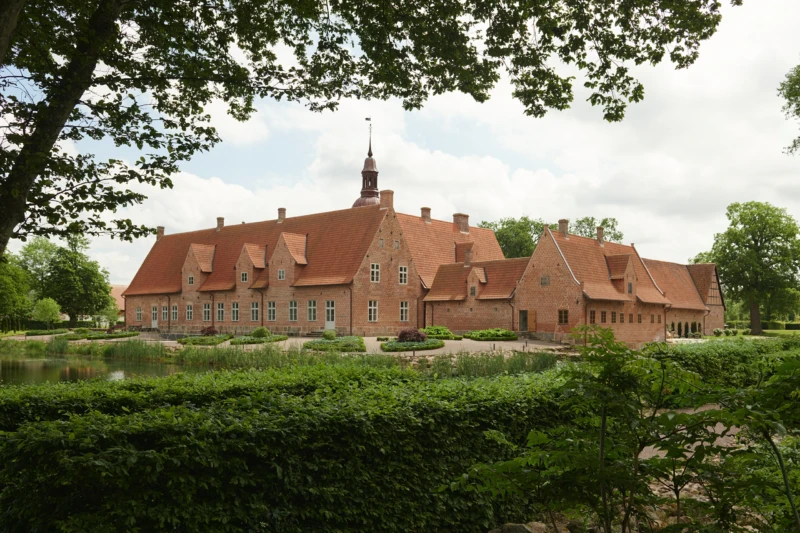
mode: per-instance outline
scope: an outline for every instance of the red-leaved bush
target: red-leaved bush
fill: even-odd
[[[219,334],[219,331],[212,326],[209,326],[202,329],[201,330],[201,335],[206,336],[214,336]]]
[[[423,342],[427,339],[427,335],[415,328],[409,328],[400,331],[398,335],[398,342]]]

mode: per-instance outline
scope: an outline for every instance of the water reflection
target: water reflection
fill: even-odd
[[[207,370],[201,367],[154,363],[75,357],[51,357],[39,359],[28,359],[0,354],[0,385],[13,384],[53,382],[72,382],[99,378],[113,381],[148,376],[165,376],[180,372],[201,372]]]

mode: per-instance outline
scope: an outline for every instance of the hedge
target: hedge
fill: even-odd
[[[496,523],[530,520],[532,502],[521,496],[501,496],[480,492],[439,491],[475,463],[512,458],[514,450],[483,435],[488,430],[501,430],[512,443],[523,444],[530,429],[553,426],[563,416],[553,398],[556,381],[551,374],[483,379],[414,380],[349,386],[297,396],[249,390],[207,405],[191,404],[161,407],[116,415],[95,411],[62,419],[28,423],[4,435],[0,453],[0,529],[7,531],[231,531],[318,532],[363,531],[481,531]],[[255,402],[250,392],[260,393]]]
[[[483,341],[517,340],[516,334],[511,331],[499,328],[490,329],[473,331],[464,334],[463,337],[474,340]]]
[[[786,323],[785,325],[785,329],[788,330],[800,330],[800,323]]]
[[[395,341],[385,342],[381,344],[381,349],[386,352],[396,352],[419,351],[442,348],[445,344],[443,340],[429,338],[428,340],[421,342],[401,342]]]
[[[221,335],[214,335],[190,337],[186,337],[178,339],[177,342],[184,345],[195,345],[214,346],[220,344],[233,337],[232,335],[226,334]]]
[[[762,330],[782,330],[786,329],[785,327],[785,323],[780,321],[762,321]]]
[[[265,337],[247,336],[238,337],[231,340],[230,345],[236,345],[261,344],[283,341],[288,339],[288,336],[284,335],[270,335]]]
[[[354,336],[345,336],[332,339],[321,339],[308,341],[304,343],[303,348],[310,350],[323,351],[354,352],[366,352],[366,346],[362,337]]]
[[[50,330],[30,330],[25,332],[25,336],[35,336],[54,335],[67,333],[70,331],[67,329],[52,329]]]
[[[102,340],[133,337],[139,335],[139,332],[132,331],[128,332],[110,333],[112,334],[94,332],[84,333],[71,333],[65,336],[66,339],[71,341],[87,339],[90,340]]]

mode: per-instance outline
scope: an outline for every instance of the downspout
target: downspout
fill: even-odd
[[[216,329],[215,326],[215,316],[216,312],[215,307],[215,294],[213,291],[211,294],[212,298],[211,313],[211,319],[212,325],[211,323],[212,328]]]
[[[171,331],[171,317],[172,313],[171,306],[171,297],[172,296],[168,295],[168,333],[172,332]]]
[[[671,309],[672,305],[671,304],[669,305],[665,305],[664,308],[664,342],[666,342],[667,338],[668,319],[667,314],[667,309]]]
[[[353,302],[352,285],[352,281],[347,287],[349,291],[349,299],[350,303],[349,308],[349,335],[352,336],[353,334]]]
[[[261,308],[260,319],[260,323],[263,328],[264,325],[264,316],[266,312],[266,310],[264,306],[264,290],[260,290],[261,298]]]

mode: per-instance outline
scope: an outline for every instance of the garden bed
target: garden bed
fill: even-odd
[[[25,332],[25,336],[38,336],[55,335],[67,333],[70,331],[67,329],[55,329],[53,330],[30,330]]]
[[[395,341],[385,342],[381,344],[381,349],[386,352],[397,352],[420,351],[436,349],[444,347],[445,344],[443,340],[429,338],[428,340],[417,342],[401,342]]]
[[[233,335],[225,334],[223,335],[216,335],[192,337],[185,337],[177,340],[178,343],[189,346],[215,346],[224,342],[232,338]]]
[[[471,331],[463,335],[464,338],[479,341],[494,341],[517,340],[517,335],[512,331],[499,328]]]
[[[308,350],[325,351],[354,352],[366,352],[366,346],[362,337],[356,336],[346,336],[333,339],[323,339],[308,341],[302,347]]]
[[[230,343],[232,345],[250,345],[270,343],[283,341],[288,339],[288,336],[284,335],[272,335],[265,337],[243,336],[232,339]]]

